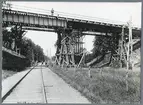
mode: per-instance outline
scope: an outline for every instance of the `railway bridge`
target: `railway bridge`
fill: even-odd
[[[74,66],[79,65],[83,58],[86,53],[86,52],[83,47],[83,37],[86,35],[102,36],[106,37],[110,37],[114,39],[118,44],[117,53],[116,53],[119,57],[120,61],[124,60],[127,64],[127,68],[130,62],[130,59],[133,48],[132,47],[133,39],[136,39],[141,37],[141,29],[132,26],[131,22],[128,23],[130,24],[119,24],[107,22],[98,21],[94,21],[83,19],[79,19],[66,17],[60,16],[55,16],[52,14],[42,14],[15,10],[11,9],[2,9],[3,19],[3,27],[13,26],[17,27],[21,27],[21,31],[30,30],[44,31],[53,32],[57,33],[58,40],[57,41],[56,62],[58,65],[63,66]],[[80,57],[80,60],[75,60]],[[125,40],[128,39],[126,43]]]

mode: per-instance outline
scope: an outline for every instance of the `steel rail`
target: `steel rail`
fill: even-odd
[[[42,84],[42,90],[43,88],[42,92],[43,92],[44,103],[48,103],[46,93],[44,82],[43,74],[42,69],[42,63],[41,65],[41,72]]]

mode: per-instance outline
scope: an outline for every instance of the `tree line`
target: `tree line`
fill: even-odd
[[[35,44],[32,40],[28,38],[23,36],[23,35],[25,31],[23,31],[21,26],[14,26],[13,28],[12,26],[10,30],[6,29],[8,28],[3,29],[3,46],[6,48],[16,52],[18,48],[21,51],[19,52],[20,54],[25,56],[27,59],[27,63],[28,61],[30,66],[31,64],[31,63],[36,61],[39,62],[46,61],[44,60],[48,58],[44,55],[43,49],[40,46]]]
[[[111,55],[112,57],[114,53],[115,55],[117,48],[118,50],[118,45],[119,41],[118,43],[119,37],[116,36],[114,37],[115,36],[111,37],[99,36],[95,36],[94,38],[93,45],[93,49],[91,51],[93,52],[91,54],[87,54],[85,58],[86,58],[85,61],[87,63],[91,61],[95,58],[99,56],[101,56],[101,59],[98,60],[102,61],[103,58],[104,60],[105,55],[109,53],[111,53]]]

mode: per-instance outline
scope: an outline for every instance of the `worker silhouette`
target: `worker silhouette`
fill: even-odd
[[[52,7],[51,13],[52,17],[54,15],[54,11]]]

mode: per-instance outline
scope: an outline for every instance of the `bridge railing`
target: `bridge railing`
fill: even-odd
[[[54,11],[53,16],[62,17],[76,19],[84,20],[89,21],[91,21],[105,23],[120,25],[127,25],[127,22],[120,21],[116,20],[112,20],[108,19],[95,17],[82,15],[76,14],[67,13],[58,11]],[[42,9],[40,8],[36,8],[24,6],[14,5],[10,5],[10,7],[3,6],[5,7],[2,8],[11,8],[12,10],[16,10],[20,11],[29,12],[40,14],[48,15],[52,15],[51,10]],[[132,24],[133,27],[140,27],[138,26],[134,26],[136,25]]]
[[[73,14],[61,12],[55,11],[55,15],[59,16],[58,15],[60,16],[67,17],[75,19],[78,19],[90,21],[101,22],[108,23],[112,24],[110,23],[115,24],[122,25],[127,23],[125,22],[119,21],[107,19],[95,17],[82,15],[77,14]]]

